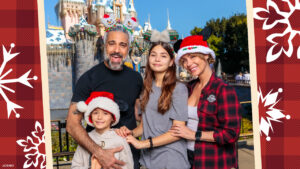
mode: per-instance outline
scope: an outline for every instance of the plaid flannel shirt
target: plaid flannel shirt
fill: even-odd
[[[214,131],[213,135],[215,142],[195,141],[194,161],[193,168],[196,169],[200,168],[203,169],[225,169],[238,168],[238,161],[237,154],[236,143],[238,139],[240,131],[242,109],[238,100],[235,89],[229,86],[220,79],[215,76],[213,73],[207,85],[203,88],[198,105],[198,112],[199,122],[197,131],[195,136],[199,136],[201,131]],[[188,84],[189,93],[192,93],[194,87],[197,81],[196,79]]]

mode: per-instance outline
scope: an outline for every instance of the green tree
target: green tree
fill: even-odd
[[[238,66],[228,66],[226,67],[228,72],[232,73],[236,72],[241,71],[242,67],[245,69],[249,70],[249,63],[248,46],[247,25],[246,15],[235,15],[230,18],[229,19],[227,24],[226,25],[225,35],[224,40],[224,46],[226,50],[222,60],[222,55],[221,57],[221,61],[224,60],[228,61],[228,65],[232,65],[236,64]]]
[[[245,14],[236,14],[228,19],[224,18],[212,19],[206,22],[205,27],[210,27],[212,31],[212,34],[208,40],[207,40],[210,45],[210,48],[214,50],[216,54],[217,59],[221,59],[222,67],[224,72],[233,74],[234,73],[241,71],[242,67],[246,70],[249,70],[248,42],[247,27],[247,20]],[[191,32],[192,36],[200,33],[203,28],[195,27]]]

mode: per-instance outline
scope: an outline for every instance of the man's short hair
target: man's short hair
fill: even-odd
[[[131,43],[131,42],[133,38],[131,35],[131,33],[122,26],[123,25],[118,24],[114,27],[111,27],[109,31],[107,32],[105,32],[103,39],[104,39],[104,43],[106,43],[107,37],[109,33],[109,32],[116,31],[122,32],[128,35],[128,47],[130,47]]]

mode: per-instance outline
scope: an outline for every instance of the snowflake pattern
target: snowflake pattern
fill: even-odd
[[[272,90],[264,97],[260,88],[259,87],[258,96],[259,103],[260,117],[260,134],[264,133],[267,141],[270,141],[271,139],[269,135],[270,128],[271,129],[273,133],[274,131],[272,126],[272,122],[283,122],[279,120],[283,118],[289,119],[291,118],[290,115],[285,115],[281,112],[283,111],[276,108],[275,109],[276,104],[281,100],[279,99],[278,98],[278,94],[283,92],[283,88],[279,88],[277,92],[273,92],[272,94]]]
[[[35,80],[39,79],[35,75],[32,79],[28,77],[31,71],[31,69],[24,74],[20,77],[15,79],[5,79],[6,76],[13,71],[13,69],[9,69],[8,71],[3,74],[2,74],[5,67],[8,62],[19,54],[20,53],[11,53],[12,48],[16,47],[14,46],[16,45],[12,43],[10,46],[11,47],[9,51],[7,53],[7,51],[3,45],[3,61],[0,68],[0,95],[2,96],[6,103],[7,107],[7,116],[9,119],[11,112],[14,112],[17,119],[18,118],[21,116],[16,111],[16,109],[24,109],[21,106],[16,104],[9,100],[9,99],[6,94],[5,95],[4,89],[12,93],[14,93],[16,92],[12,89],[4,85],[11,83],[16,83],[18,82],[31,88],[33,88],[29,82],[27,81],[31,80]]]
[[[294,51],[294,46],[292,42],[296,35],[300,35],[300,31],[299,22],[297,18],[300,14],[300,1],[297,0],[293,3],[288,0],[276,1],[276,3],[271,0],[267,0],[267,9],[258,7],[254,9],[254,18],[258,20],[264,20],[262,28],[264,30],[269,30],[275,28],[275,26],[281,27],[283,26],[279,24],[287,25],[285,29],[281,32],[271,34],[265,39],[273,45],[268,49],[266,59],[267,63],[275,61],[277,59],[284,53],[286,56],[291,57]],[[290,10],[285,10],[278,8],[280,7],[279,3],[286,3],[289,9]],[[298,46],[297,54],[297,58],[300,59],[300,46]],[[278,30],[277,28],[273,30]]]
[[[32,136],[32,137],[29,136],[28,135],[26,140],[21,139],[16,141],[18,145],[24,147],[23,151],[26,153],[25,156],[27,160],[24,163],[23,168],[28,168],[32,166],[33,166],[36,168],[46,168],[46,164],[45,145],[45,139],[44,130],[41,125],[38,121],[36,121],[35,126],[35,131],[31,132]]]

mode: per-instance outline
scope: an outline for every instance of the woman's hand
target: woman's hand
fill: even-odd
[[[133,134],[131,130],[130,130],[125,126],[123,126],[119,129],[115,129],[114,131],[120,136],[125,138],[126,137]]]
[[[195,132],[186,126],[184,125],[180,125],[174,124],[169,131],[169,133],[170,131],[172,136],[180,137],[184,138],[188,140],[193,140],[194,142],[195,138]]]
[[[141,149],[146,148],[145,145],[142,144],[145,142],[137,140],[136,138],[131,135],[130,135],[126,137],[126,141],[131,144],[137,149]]]
[[[91,160],[91,169],[101,169],[101,166],[97,159],[94,155],[92,155]]]

